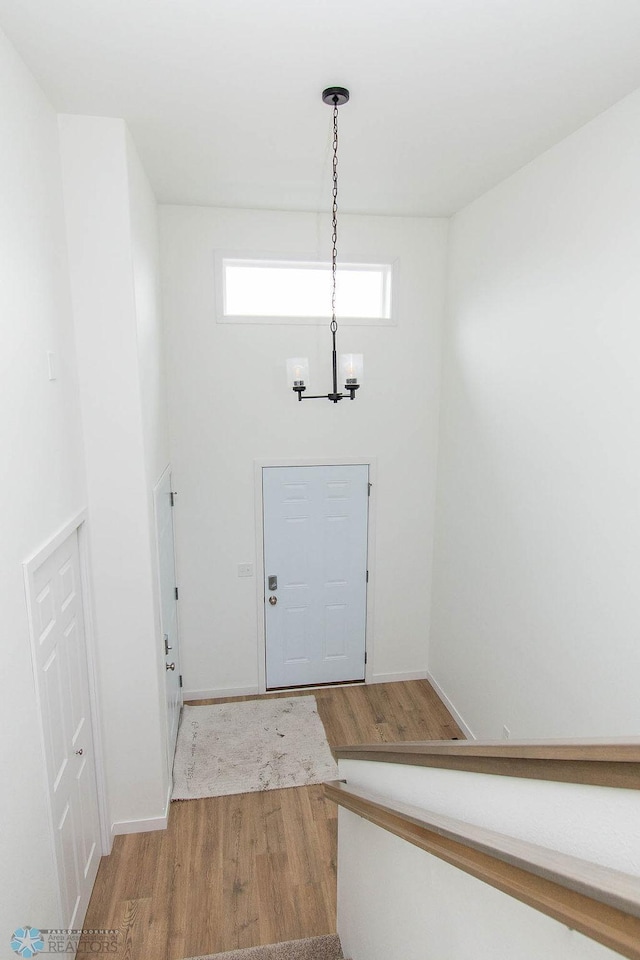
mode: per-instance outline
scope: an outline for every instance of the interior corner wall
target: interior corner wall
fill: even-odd
[[[169,464],[169,448],[165,360],[160,298],[160,268],[158,204],[130,134],[126,130],[126,151],[132,263],[139,373],[139,383],[144,445],[145,469],[149,490],[153,487]]]
[[[502,737],[505,724],[513,737],[623,736],[640,734],[640,647],[638,636],[640,621],[640,376],[640,271],[640,95],[639,91],[614,106],[455,216],[450,231],[449,321],[445,338],[430,658],[430,671],[478,737]]]
[[[256,560],[254,462],[312,458],[373,457],[377,462],[376,482],[372,494],[376,524],[375,569],[370,586],[374,599],[374,621],[368,623],[374,680],[426,674],[429,617],[439,370],[447,222],[442,220],[340,216],[340,256],[346,261],[399,260],[397,326],[340,326],[339,350],[365,354],[365,380],[356,400],[335,405],[321,400],[298,403],[286,381],[286,357],[310,356],[313,391],[324,392],[331,378],[329,325],[312,326],[216,323],[214,251],[330,259],[328,217],[304,213],[161,206],[161,236],[172,458],[178,495],[176,508],[182,663],[186,691],[258,690],[258,593],[255,578],[238,579],[237,564]]]
[[[161,820],[166,813],[168,778],[165,750],[166,712],[163,708],[164,671],[161,638],[157,631],[157,608],[154,582],[157,566],[150,526],[150,489],[148,472],[157,444],[150,438],[150,419],[144,409],[141,367],[139,318],[141,262],[134,233],[139,241],[143,232],[134,228],[144,197],[136,196],[136,181],[130,177],[133,162],[124,123],[119,120],[61,115],[60,124],[64,193],[88,489],[88,520],[95,627],[110,821],[115,832]]]
[[[160,726],[163,750],[167,750],[167,731],[165,675],[165,651],[161,639],[163,635],[160,613],[161,607],[156,523],[153,490],[170,462],[167,405],[167,396],[163,333],[160,298],[160,270],[158,204],[130,134],[126,130],[126,151],[132,264],[141,419],[146,482],[147,518],[151,556],[151,583],[153,602],[156,669],[160,675],[157,691],[159,696]],[[167,768],[167,795],[169,787],[171,756]]]
[[[0,648],[4,681],[0,707],[0,821],[2,825],[0,900],[0,930],[6,945],[13,930],[26,922],[54,928],[65,921],[58,911],[57,886],[49,824],[40,721],[37,709],[22,564],[85,507],[85,485],[74,339],[70,303],[60,161],[56,115],[11,45],[0,31],[0,181],[2,185],[2,215],[0,219],[0,325],[1,329],[0,384],[3,414],[0,420],[0,495],[3,507],[0,559]],[[56,377],[49,380],[48,353],[52,353]]]

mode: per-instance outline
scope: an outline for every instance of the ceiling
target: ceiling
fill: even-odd
[[[336,84],[351,88],[351,102],[340,109],[340,210],[384,214],[448,216],[640,85],[640,0],[193,0],[0,0],[0,24],[59,112],[125,117],[160,202],[317,211],[330,206],[329,161],[331,110],[320,101],[323,87]]]

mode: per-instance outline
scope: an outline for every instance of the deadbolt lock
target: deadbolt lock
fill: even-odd
[[[269,591],[276,591],[278,587],[277,576],[271,574],[268,578],[268,587]]]

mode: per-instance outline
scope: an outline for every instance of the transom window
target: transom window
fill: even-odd
[[[220,257],[218,269],[219,292],[218,319],[223,322],[324,323],[330,319],[331,301],[331,264],[326,262],[265,259],[242,259]],[[337,316],[339,322],[386,324],[391,323],[393,265],[389,263],[340,263],[337,272]]]

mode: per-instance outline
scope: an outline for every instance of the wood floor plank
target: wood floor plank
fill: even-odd
[[[172,960],[292,939],[335,933],[337,808],[324,797],[322,786],[314,786],[171,803],[167,830],[116,837],[111,855],[102,859],[84,928],[122,930],[116,960]],[[399,683],[363,685],[280,692],[268,697],[314,696],[331,747],[349,744],[464,737],[427,681],[408,681]],[[201,703],[242,701],[255,698],[243,697]]]
[[[120,934],[118,945],[118,960],[135,960],[146,955],[153,955],[146,952],[152,950],[151,938],[148,934],[148,917],[150,912],[151,904],[149,899],[131,899],[121,903],[119,930]]]
[[[262,855],[257,858],[257,882],[259,905],[258,911],[260,943],[264,944],[277,942],[281,939],[298,939],[299,923],[297,909],[295,885],[291,881],[286,854],[279,853],[274,855]],[[247,942],[243,946],[252,945]]]
[[[269,841],[267,837],[267,854],[255,855],[255,829],[260,797],[239,795],[223,798],[224,815],[222,837],[225,869],[221,878],[223,898],[224,931],[230,942],[229,949],[237,949],[251,945],[255,940],[259,916],[260,897],[258,889],[257,864],[260,856],[278,857],[277,842],[273,851],[269,851]],[[268,824],[263,821],[262,828],[266,835]],[[233,923],[229,924],[228,918],[233,918]]]

